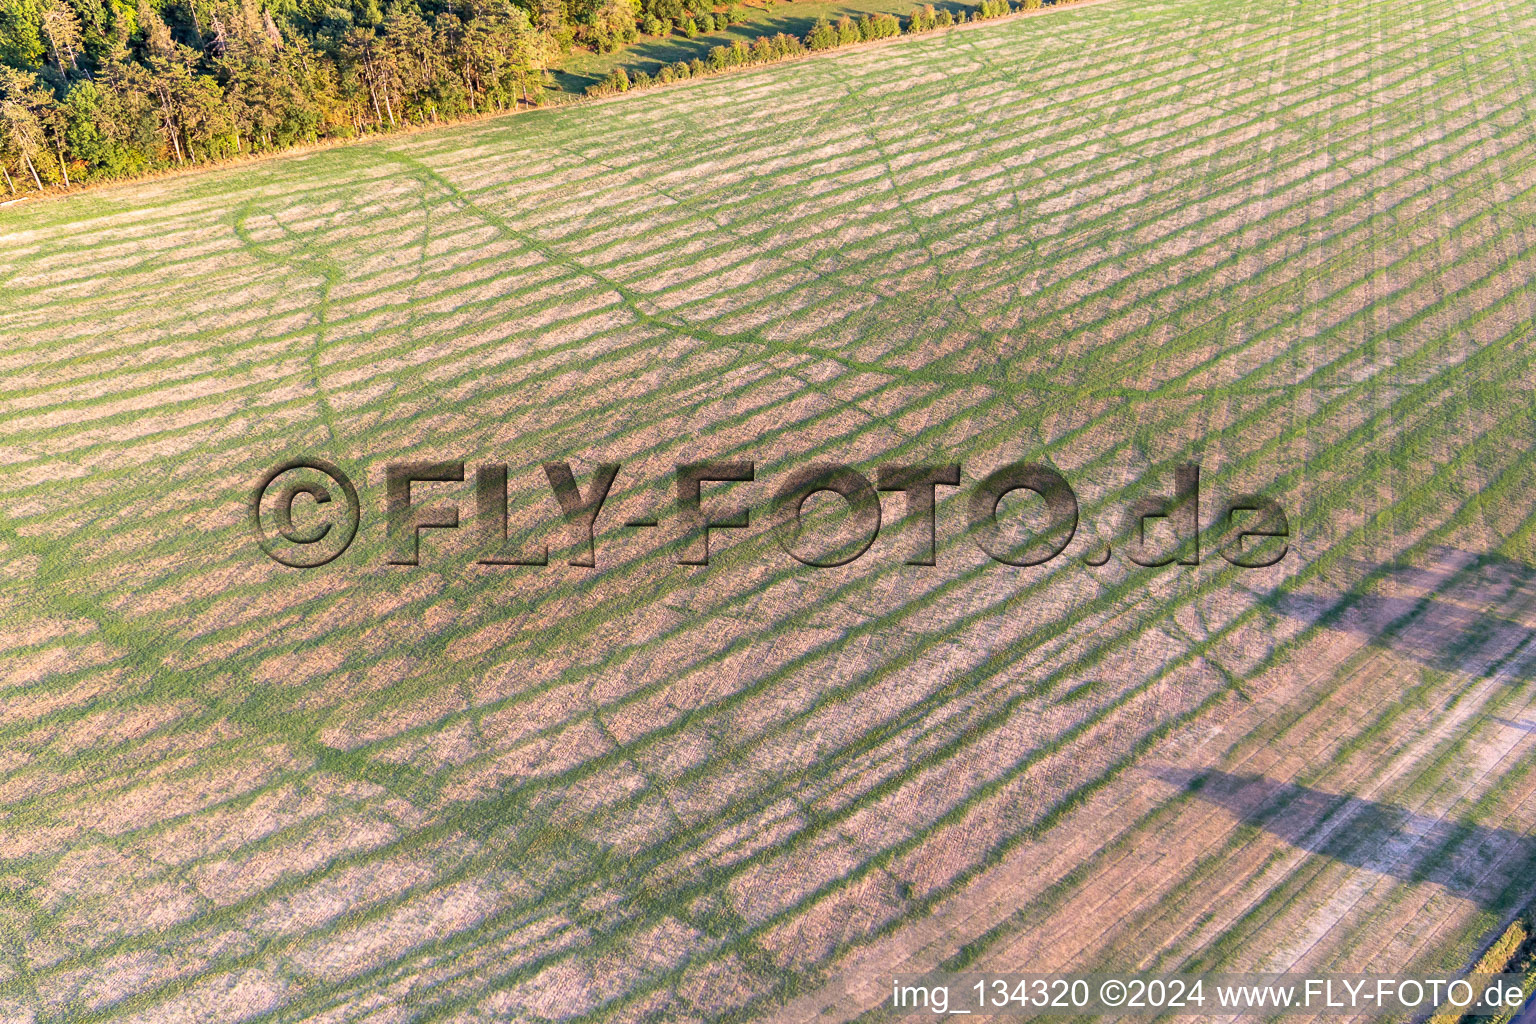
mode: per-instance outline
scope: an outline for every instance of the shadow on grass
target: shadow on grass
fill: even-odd
[[[1536,609],[1536,568],[1501,556],[1476,554],[1452,548],[1436,548],[1418,565],[1394,568],[1368,586],[1335,593],[1272,593],[1261,599],[1268,608],[1284,616],[1362,637],[1370,643],[1438,670],[1487,675],[1501,671],[1513,679],[1528,680],[1536,670],[1536,644],[1526,647],[1536,629],[1527,622],[1531,609]],[[1354,562],[1363,575],[1377,567]]]
[[[550,73],[556,89],[561,91],[578,95],[583,94],[588,86],[598,84],[603,78],[595,73],[582,73],[565,69],[556,69]]]
[[[1536,839],[1520,832],[1413,813],[1401,807],[1282,782],[1261,776],[1161,767],[1152,770],[1154,775],[1224,809],[1242,822],[1299,849],[1405,882],[1434,884],[1452,894],[1499,912],[1507,910],[1509,882],[1529,888],[1536,875]],[[1510,879],[1502,872],[1490,879],[1489,867],[1501,859],[1507,863]]]

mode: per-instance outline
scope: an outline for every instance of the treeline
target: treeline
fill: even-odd
[[[984,0],[971,12],[953,12],[926,4],[914,10],[904,25],[895,15],[883,13],[865,14],[856,19],[844,14],[835,24],[822,16],[802,38],[784,33],[758,37],[750,45],[742,40],[712,48],[706,57],[663,65],[654,74],[638,68],[632,76],[627,68],[617,67],[603,82],[587,87],[586,95],[599,98],[689,79],[703,77],[729,69],[770,63],[799,55],[907,34],[917,34],[951,26],[1005,16],[1013,12],[1040,9],[1044,0],[1021,0],[1016,7],[1008,0]]]
[[[550,84],[549,69],[576,44],[606,52],[633,43],[640,32],[694,36],[740,23],[739,8],[707,0],[0,0],[0,186],[12,193],[259,153],[539,103]],[[902,33],[902,22],[890,14],[818,21],[803,38],[784,34],[712,48],[707,57],[631,74],[622,68],[587,93],[600,96]],[[968,19],[930,5],[913,12],[904,30],[917,33]],[[1011,0],[984,0],[970,20],[1009,12]]]
[[[580,36],[590,36],[605,7],[622,6],[634,18],[630,0],[608,0],[577,11],[586,21],[576,24],[562,0],[535,0],[536,9],[508,0],[398,0],[381,9],[375,0],[186,0],[0,0],[0,185],[9,190],[128,175],[179,164],[215,161],[238,153],[273,151],[298,143],[340,138],[539,102],[551,63]]]

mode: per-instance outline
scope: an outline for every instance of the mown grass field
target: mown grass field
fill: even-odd
[[[0,210],[0,1016],[19,1021],[873,1020],[886,972],[928,969],[1396,970],[1466,965],[1536,889],[1532,395],[1536,190],[1529,4],[1126,0],[784,64],[633,97]],[[669,542],[675,462],[753,458],[758,480],[711,496],[764,507],[777,482],[807,463],[963,462],[968,483],[1010,460],[1050,461],[1077,488],[1083,524],[1064,556],[1038,569],[991,563],[963,533],[967,489],[940,489],[937,567],[904,566],[912,529],[886,494],[886,530],[858,562],[818,571],[784,557],[762,526],[714,533],[710,567],[679,566]],[[428,496],[458,498],[465,528],[426,533],[419,567],[386,565],[383,466],[405,460],[506,461],[519,523],[547,533],[559,517],[539,463],[623,464],[598,526],[598,567],[492,567],[476,564],[472,484],[428,484]],[[1276,567],[1086,565],[1137,496],[1169,491],[1176,464],[1201,462],[1203,516],[1244,490],[1271,494],[1290,515],[1292,552]],[[359,540],[329,567],[287,570],[260,554],[246,520],[249,489],[269,466],[302,455],[339,463],[363,493]]]

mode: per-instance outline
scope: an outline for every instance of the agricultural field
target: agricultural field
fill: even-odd
[[[881,1020],[882,977],[931,969],[1377,971],[1465,967],[1536,893],[1536,535],[1533,395],[1536,252],[1535,9],[1514,0],[1434,6],[1400,0],[1114,0],[870,46],[634,95],[4,208],[0,225],[0,1020],[28,1023]],[[939,487],[934,566],[905,564],[923,526],[884,492],[884,528],[864,556],[832,569],[792,561],[765,525],[773,489],[797,470],[816,464],[962,463],[964,487]],[[1208,534],[1198,564],[1143,568],[1124,557],[1127,509],[1172,489],[1183,463],[1199,463],[1202,527],[1235,494],[1268,494],[1289,517],[1288,554],[1269,569],[1229,567]],[[327,566],[293,570],[266,557],[252,533],[250,498],[264,472],[299,457],[340,466],[361,496],[357,540]],[[989,559],[965,528],[973,483],[1011,461],[1048,463],[1070,481],[1081,507],[1076,537],[1060,558],[1028,568]],[[465,461],[465,481],[416,484],[418,501],[457,502],[461,528],[421,531],[419,565],[390,564],[385,466]],[[711,531],[709,565],[680,564],[677,463],[753,460],[753,482],[706,484],[709,507],[752,506],[750,526]],[[606,462],[620,465],[583,568],[541,464],[568,460],[582,489]],[[510,547],[548,547],[548,565],[483,565],[473,467],[506,464]],[[807,503],[816,531],[847,531],[837,498]],[[1040,511],[1016,491],[1001,507],[1015,537]]]

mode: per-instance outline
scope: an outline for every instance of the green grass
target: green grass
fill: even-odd
[[[243,978],[254,1020],[357,1019],[375,999],[423,1022],[512,1015],[603,1020],[753,1019],[836,978],[843,958],[937,919],[930,963],[1025,970],[1077,963],[1241,968],[1303,956],[1340,970],[1462,963],[1529,888],[1530,615],[1536,606],[1528,417],[1535,188],[1525,7],[1171,0],[1086,7],[726,75],[613,103],[550,110],[0,210],[0,736],[4,741],[0,997],[49,1021],[235,1014],[223,987]],[[994,565],[964,536],[966,489],[941,491],[937,568],[908,567],[895,496],[878,543],[848,568],[815,572],[784,557],[759,518],[776,483],[806,463],[963,462],[967,484],[1008,460],[1049,461],[1078,488],[1080,539],[1047,568]],[[467,528],[425,536],[418,568],[386,565],[383,466],[401,460],[506,461],[520,525],[551,544],[549,568],[490,569],[475,564],[469,485],[430,487],[459,501]],[[1230,570],[1209,547],[1199,568],[1133,569],[1123,558],[1125,507],[1199,459],[1205,517],[1241,490],[1273,494],[1291,515],[1295,551],[1274,571]],[[301,574],[265,561],[248,533],[243,502],[265,468],[297,454],[340,463],[363,494],[358,542],[331,566]],[[753,528],[714,536],[709,569],[676,565],[671,466],[698,458],[756,460]],[[599,524],[597,570],[568,567],[540,463],[624,464]],[[1155,780],[1159,768],[1189,763],[1285,785],[1244,812]],[[636,60],[682,60],[723,40],[700,36],[572,62],[568,89]],[[785,31],[868,6],[777,4],[740,31]],[[1077,932],[1083,906],[1103,906],[1116,927]],[[1426,828],[1417,840],[1382,825],[1395,809]],[[1327,809],[1299,825],[1288,818],[1310,791]],[[1118,552],[1102,570],[1080,560],[1107,542]],[[619,525],[654,513],[656,532]]]

